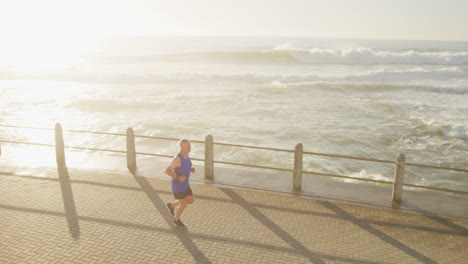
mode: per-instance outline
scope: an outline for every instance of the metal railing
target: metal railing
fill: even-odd
[[[392,161],[322,153],[310,152],[304,152],[301,143],[297,144],[294,150],[244,145],[213,142],[212,136],[208,135],[204,141],[196,140],[190,140],[194,143],[205,144],[205,158],[192,158],[192,160],[204,162],[205,172],[205,178],[208,180],[214,180],[214,163],[230,165],[287,172],[293,173],[293,189],[298,192],[302,187],[302,175],[307,174],[330,177],[377,183],[382,184],[393,184],[392,201],[400,203],[402,194],[403,186],[424,189],[468,195],[468,192],[449,189],[403,183],[406,166],[452,171],[468,173],[467,169],[443,167],[413,163],[406,163],[404,154],[398,155],[396,161]],[[57,123],[55,129],[23,126],[4,125],[0,125],[0,127],[27,129],[55,130],[55,144],[49,144],[25,142],[4,140],[0,140],[0,143],[22,144],[43,146],[56,147],[57,161],[57,166],[66,166],[64,152],[63,148],[121,153],[125,153],[127,157],[127,167],[131,170],[137,168],[136,156],[140,155],[169,158],[173,158],[173,155],[137,152],[135,150],[135,138],[143,138],[156,140],[175,141],[181,140],[176,138],[135,135],[132,128],[128,128],[126,134],[91,131],[71,130],[62,130],[61,125]],[[303,171],[303,155],[311,155],[371,162],[391,164],[395,165],[394,181],[389,181],[361,178],[310,171]],[[220,146],[261,150],[290,153],[294,153],[294,165],[292,169],[255,165],[218,160],[214,160],[213,145]],[[63,142],[63,131],[67,132],[96,134],[126,137],[127,143],[127,151],[73,146],[66,146]]]

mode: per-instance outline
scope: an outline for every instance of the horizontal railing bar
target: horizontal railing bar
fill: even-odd
[[[134,135],[134,137],[142,138],[155,139],[165,140],[176,141],[180,141],[180,139],[174,138],[158,137],[150,136],[138,135]]]
[[[350,156],[330,154],[311,152],[303,152],[303,154],[340,158],[358,160],[375,162],[393,164],[396,162],[391,161],[374,159],[354,157]],[[292,153],[295,151],[289,150],[274,148],[260,147],[245,145],[222,143],[218,143],[214,142],[213,145],[218,145],[236,147],[240,147],[256,149],[276,151]],[[407,166],[421,167],[426,168],[445,170],[463,172],[468,172],[468,170],[464,169],[453,168],[419,164],[413,163],[406,163]],[[71,130],[63,130],[67,132],[82,133],[86,133],[107,135],[118,136],[126,136],[126,134],[122,134],[114,133],[91,131]],[[22,126],[4,125],[0,124],[1,127],[21,128],[30,129],[51,130],[55,130],[52,128],[46,128],[34,127]],[[159,137],[149,136],[135,135],[135,137],[145,138],[167,140],[178,141],[181,139],[173,138]],[[26,144],[44,146],[53,146],[55,145],[36,143],[19,142],[15,141],[2,141],[6,143]],[[121,152],[119,151],[114,151],[110,150],[100,149],[84,148],[90,150],[104,151],[113,152]],[[198,143],[205,143],[205,141],[193,140],[191,142]],[[83,149],[79,147],[73,147],[79,149]]]
[[[213,142],[214,145],[230,146],[235,147],[237,147],[251,148],[255,149],[268,150],[284,152],[294,153],[294,150],[279,149],[275,148],[261,147],[245,145],[233,144],[223,143]]]
[[[217,142],[213,142],[214,145],[218,145],[236,147],[240,147],[257,149],[268,150],[294,153],[294,150],[288,150],[275,148],[261,147],[245,145],[233,144],[223,143]],[[175,138],[159,137],[151,136],[135,135],[135,137],[152,139],[167,140],[175,141],[179,141],[181,139]],[[206,142],[204,141],[194,140],[190,140],[191,142],[196,143],[200,143],[204,144]]]
[[[364,158],[354,157],[341,155],[329,154],[320,153],[310,152],[303,152],[303,154],[315,155],[319,156],[323,156],[339,158],[350,159],[366,161],[378,162],[383,163],[395,164],[395,162],[394,161],[380,160],[376,159]]]
[[[434,187],[424,186],[409,184],[403,184],[404,186],[416,188],[427,189],[441,191],[455,193],[468,195],[468,192],[461,191],[449,189],[441,188]]]
[[[98,134],[106,135],[119,136],[126,136],[126,134],[111,133],[107,132],[88,131],[72,130],[62,130],[65,132],[81,133]]]
[[[355,180],[387,184],[393,184],[393,182],[387,181],[368,179],[358,178],[340,175],[322,173],[306,171],[303,171],[303,173],[316,175],[349,179]],[[461,194],[468,195],[468,192],[461,191],[449,189],[425,186],[416,185],[410,184],[402,184],[407,187],[424,189],[440,191]],[[277,168],[264,166],[252,165],[237,163],[228,162],[222,161],[213,161],[216,163],[256,168],[265,169],[277,170],[281,171],[294,172],[290,169]],[[65,146],[63,147],[68,148],[86,150],[99,151],[119,153],[126,153],[126,151],[112,150],[93,148],[80,147],[72,146]],[[0,140],[0,142],[5,143],[21,144],[54,147],[56,146],[53,144],[48,144],[25,142]],[[455,170],[464,172],[466,170],[450,168],[438,167],[418,164],[408,163],[405,165],[424,167],[438,169]],[[135,154],[162,157],[171,158],[174,156],[168,155],[145,153],[138,152]],[[204,159],[191,158],[192,160],[199,161],[204,161]]]
[[[363,158],[341,155],[311,152],[303,152],[303,154],[313,155],[347,159],[375,162],[391,164],[395,164],[394,161],[381,160],[377,159]],[[214,142],[213,144],[218,145],[236,147],[240,147],[256,149],[276,151],[294,153],[294,150],[279,149],[277,148],[260,147],[245,145]],[[464,169],[444,167],[412,163],[406,163],[407,166],[411,166],[418,167],[436,169],[453,171],[464,172],[468,172],[468,170]],[[90,131],[72,130],[62,130],[67,132],[82,133],[100,134],[104,135],[121,136],[126,136],[126,134],[111,133],[105,132]],[[22,126],[6,125],[0,124],[0,127],[23,128],[28,129],[51,130],[56,130],[53,128],[48,128],[34,127]],[[175,138],[157,137],[151,136],[135,135],[135,137],[166,140],[179,141],[180,139]],[[27,143],[23,142],[3,141],[8,143],[29,144]],[[206,141],[190,140],[195,143],[200,143],[204,144]],[[36,143],[30,144],[35,145],[50,146],[45,144]],[[104,150],[100,149],[100,151],[108,151]]]
[[[83,133],[100,134],[106,135],[121,136],[126,136],[126,134],[110,133],[106,132],[90,131],[72,130],[62,130],[65,132]],[[55,128],[46,128],[36,127],[20,126],[4,125],[0,125],[0,127],[20,128],[29,129],[48,130],[55,130]]]
[[[173,158],[174,158],[174,155],[171,156],[171,155],[156,154],[150,153],[135,152],[135,154],[140,155],[151,156],[158,157]]]
[[[124,153],[125,155],[126,151],[112,150],[103,149],[93,148],[80,147],[72,146],[71,146],[64,146],[65,148],[78,149],[84,150],[101,151],[107,152]]]
[[[438,169],[447,170],[463,172],[468,172],[468,170],[464,169],[453,168],[445,167],[441,167],[429,165],[418,164],[412,163],[406,163],[407,166],[421,167],[426,168]]]
[[[349,179],[363,181],[373,182],[378,183],[389,184],[393,184],[393,182],[389,181],[376,180],[370,179],[359,178],[347,176],[331,174],[322,173],[306,171],[303,171],[303,173],[316,175],[323,176],[333,177]]]
[[[26,142],[10,141],[4,140],[0,140],[0,143],[4,143],[21,144],[31,145],[46,146],[55,147],[55,144],[50,144],[36,143]]]
[[[333,177],[363,181],[387,184],[393,184],[393,182],[387,181],[377,180],[358,178],[340,175],[322,173],[306,171],[302,173],[323,176]],[[293,172],[293,170],[289,169],[277,168],[265,166],[251,165],[238,163],[219,161],[213,161],[216,163],[239,166],[282,171]],[[381,160],[360,158],[347,156],[318,153],[308,152],[304,152],[304,154],[326,156],[331,157],[351,159],[388,163],[393,163],[395,162]],[[461,194],[468,194],[468,192],[460,191],[449,189],[433,187],[408,184],[404,184],[404,186],[416,188],[440,191]],[[468,170],[454,168],[442,167],[411,163],[406,163],[406,165],[411,166],[435,169],[449,170],[453,171],[468,172]],[[240,147],[277,151],[294,152],[292,151],[280,149],[249,146],[223,143],[214,143],[214,144],[227,146]],[[126,154],[126,151],[113,150],[93,148],[70,146],[65,146],[63,147],[74,149],[120,153]],[[0,140],[0,142],[5,143],[21,144],[52,147],[56,146],[53,144],[49,144],[26,142]],[[64,130],[69,132],[84,133],[89,133],[109,135],[126,136],[125,134],[117,134],[102,132],[96,132],[72,130]],[[173,156],[168,155],[145,153],[140,152],[135,154],[161,157],[172,158]],[[54,130],[45,128],[29,127],[18,126],[0,125],[1,127],[7,127],[33,129]],[[170,140],[178,141],[180,139],[156,137],[145,136],[137,136],[137,137],[157,139]],[[204,159],[191,158],[192,160],[199,161],[204,161]],[[203,141],[191,141],[198,143],[206,143]]]
[[[149,153],[135,152],[135,154],[140,155],[153,156],[158,157],[173,158],[176,156],[174,155],[170,156],[172,155],[157,154]],[[196,161],[204,161],[204,159],[195,158],[191,157],[190,159]]]
[[[303,154],[340,158],[367,161],[385,163],[393,164],[396,163],[392,161],[380,160],[376,159],[362,158],[340,155],[320,153],[310,152],[303,152]],[[456,168],[442,167],[412,163],[406,163],[407,166],[411,166],[418,167],[436,169],[453,171],[464,172],[468,172],[468,170]],[[259,147],[244,145],[221,143],[214,143],[212,144],[219,145],[259,149],[277,151],[290,152],[294,152],[293,150],[289,150],[272,148]],[[120,136],[126,136],[126,134],[117,134],[102,132],[83,131],[75,130],[64,130],[64,131],[80,133],[88,133],[109,135]],[[156,139],[178,141],[181,140],[176,138],[155,137],[151,136],[147,136],[135,135],[135,137]],[[35,143],[22,142],[12,141],[0,141],[0,142],[21,144],[25,144],[45,146],[56,146],[54,145]],[[14,126],[6,125],[0,125],[0,126],[5,127],[23,128],[34,129],[55,130],[53,129],[42,128],[34,127]],[[191,140],[191,142],[198,143],[205,143],[205,141]],[[101,151],[108,151],[110,150],[99,149],[95,149]],[[148,153],[146,154],[140,154],[143,155],[149,155]]]
[[[190,142],[195,143],[205,144],[205,141],[195,140],[190,140]]]
[[[43,130],[56,130],[53,128],[46,128],[36,127],[20,126],[6,125],[0,124],[0,127],[4,127],[17,128],[34,129]]]
[[[70,146],[64,146],[65,148],[78,149],[85,150],[100,151],[109,152],[122,153],[126,153],[126,151],[112,150],[105,149],[91,148],[82,147]],[[23,144],[29,145],[46,146],[51,147],[55,147],[55,144],[49,144],[35,143],[25,142],[9,141],[5,141],[1,140],[0,142],[3,143]]]
[[[178,138],[172,138],[162,137],[148,136],[138,135],[134,135],[134,137],[142,138],[153,139],[164,140],[175,141],[179,141],[182,139]],[[190,140],[190,142],[195,143],[205,143],[205,141],[195,140]]]
[[[214,161],[214,163],[217,163],[231,165],[240,166],[256,168],[264,169],[268,169],[282,171],[293,172],[293,170],[289,169],[277,168],[264,166],[252,165],[245,164],[239,163],[228,162],[222,161]]]

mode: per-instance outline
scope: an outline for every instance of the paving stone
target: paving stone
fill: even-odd
[[[33,168],[17,173],[14,168],[0,169],[0,262],[5,263],[465,263],[468,258],[468,220],[464,218],[443,216],[352,204],[344,204],[323,200],[314,200],[263,191],[198,184],[192,184],[196,203],[186,208],[182,219],[188,228],[182,229],[173,226],[171,217],[165,204],[173,199],[169,180],[141,177],[127,173],[67,168],[61,171],[51,168]]]

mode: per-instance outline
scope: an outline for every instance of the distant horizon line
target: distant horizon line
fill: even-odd
[[[104,38],[109,37],[205,37],[232,38],[273,38],[296,39],[311,39],[334,40],[363,40],[386,41],[417,41],[440,42],[453,42],[468,43],[468,39],[466,40],[454,40],[432,39],[421,39],[413,38],[415,39],[395,38],[379,38],[357,37],[331,37],[309,36],[292,36],[270,35],[226,35],[204,34],[139,34],[121,34],[92,34],[89,36],[98,38],[100,37]]]

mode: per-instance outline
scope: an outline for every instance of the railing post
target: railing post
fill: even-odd
[[[135,170],[136,170],[137,166],[136,161],[136,152],[135,147],[134,134],[133,129],[129,127],[127,130],[126,138],[127,146],[127,167],[130,171]]]
[[[396,159],[395,175],[393,189],[392,197],[392,201],[395,203],[401,203],[402,194],[403,188],[403,182],[405,174],[405,155],[403,154],[399,154]]]
[[[204,166],[205,170],[205,179],[211,181],[213,181],[214,177],[214,159],[213,142],[213,138],[211,135],[207,135],[205,141],[205,162]]]
[[[55,139],[56,155],[57,167],[66,167],[66,161],[65,157],[64,144],[62,128],[60,123],[56,123],[55,128]]]
[[[300,143],[298,143],[295,148],[294,162],[293,183],[293,189],[296,191],[300,191],[302,186],[302,180],[303,160],[303,145]]]

